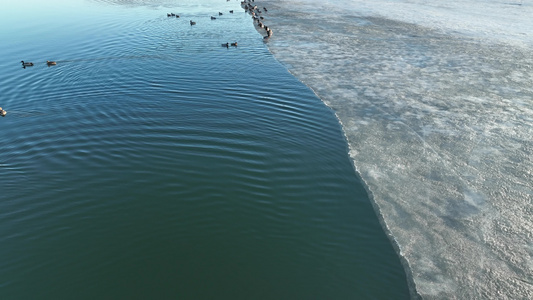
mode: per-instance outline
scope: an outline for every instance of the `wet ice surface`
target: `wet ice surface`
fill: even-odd
[[[427,299],[520,299],[533,298],[533,53],[529,38],[502,43],[501,35],[487,41],[485,32],[504,32],[497,24],[473,38],[471,33],[452,35],[454,26],[429,28],[369,15],[369,8],[364,15],[328,3],[269,0],[255,3],[269,8],[264,23],[274,29],[274,35],[268,43],[270,50],[297,77],[313,89],[322,100],[334,110],[342,123],[350,146],[350,155],[358,172],[366,183],[377,210],[406,264],[418,294]],[[433,10],[434,17],[447,12],[446,8]],[[469,22],[479,24],[490,16],[490,9],[481,20]],[[445,22],[435,17],[437,25]]]

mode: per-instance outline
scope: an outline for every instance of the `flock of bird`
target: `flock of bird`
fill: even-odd
[[[269,39],[273,33],[272,29],[262,23],[262,21],[264,18],[261,14],[268,11],[264,6],[262,10],[256,5],[252,6],[252,3],[256,0],[246,0],[240,2],[245,11],[251,14],[253,19],[257,26],[265,30],[266,34],[264,37],[265,40]],[[23,68],[34,66],[34,63],[30,62],[21,61]],[[232,43],[225,43],[221,46],[229,48],[229,46],[237,47],[238,43],[234,42]],[[180,16],[174,13],[167,13],[167,17],[171,17],[180,18]],[[57,62],[47,60],[46,63],[49,66],[57,65]],[[196,25],[196,21],[190,20],[190,26]],[[0,109],[0,115],[4,116],[6,112]],[[217,18],[211,15],[211,20],[216,20]],[[223,15],[223,12],[218,13],[219,16]],[[230,9],[229,13],[233,13],[234,11]]]
[[[268,11],[264,6],[262,10],[256,5],[251,5],[255,0],[244,0],[246,1],[241,1],[241,5],[247,13],[251,14],[255,24],[260,28],[265,30],[266,34],[263,38],[267,40],[271,37],[273,33],[272,29],[262,23],[264,19],[262,15],[263,11],[265,13]],[[223,43],[222,46],[223,47],[229,48],[230,46],[235,47],[239,46],[237,42],[231,43]],[[34,66],[34,63],[30,62],[21,61],[23,68]],[[56,61],[46,61],[47,66],[51,66],[58,65]],[[171,17],[180,18],[180,16],[174,13],[167,13],[167,17]],[[4,116],[8,113],[0,107],[0,116]],[[196,25],[196,21],[190,20],[190,26]],[[217,18],[211,15],[211,20],[216,20]],[[224,14],[220,11],[218,14],[220,16]],[[230,9],[229,13],[233,13],[234,11]]]
[[[254,0],[244,0],[246,1],[241,1],[241,6],[243,6],[244,10],[250,14],[251,14],[255,24],[260,28],[264,29],[266,31],[266,35],[264,37],[265,40],[268,40],[273,34],[273,33],[272,29],[267,26],[263,24],[264,17],[262,15],[264,11],[264,13],[268,12],[267,8],[266,7],[260,8],[259,9],[257,5],[253,5]]]
[[[262,16],[263,12],[265,13],[268,11],[266,7],[260,8],[256,5],[251,5],[256,0],[244,0],[246,1],[241,1],[241,5],[245,11],[251,15],[254,21],[255,25],[265,30],[266,34],[262,39],[268,40],[273,34],[273,30],[267,26],[263,24],[264,17]],[[231,46],[237,47],[238,43],[234,42],[235,43],[223,43],[222,46],[228,48]],[[171,17],[180,18],[180,15],[173,13],[167,13],[167,17]],[[196,25],[196,21],[190,20],[190,26]],[[215,20],[218,18],[214,16],[211,16],[210,19]],[[218,12],[219,17],[223,15],[222,12]],[[229,13],[234,13],[234,11],[230,9]]]
[[[228,49],[230,45],[235,47],[239,44],[236,42],[232,43],[225,43],[221,45],[224,47],[228,47]],[[167,13],[167,17],[171,17],[180,18],[180,15],[173,13]],[[195,21],[191,20],[189,20],[191,26],[198,24]],[[212,20],[216,20],[217,18],[218,17],[211,16],[210,19]],[[218,15],[221,16],[224,14],[222,12],[218,12]],[[228,12],[233,14],[234,12],[235,11],[231,10]]]

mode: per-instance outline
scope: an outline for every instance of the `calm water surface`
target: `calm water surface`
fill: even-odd
[[[3,142],[0,147],[0,298],[5,299],[393,299],[409,298],[405,274],[348,159],[346,142],[334,114],[309,90],[274,60],[237,1],[210,0],[200,1],[15,1],[7,0],[0,12],[0,55],[0,105],[9,112],[0,122]],[[238,41],[239,47],[222,48],[221,43]],[[34,62],[34,67],[21,68],[20,60]],[[178,13],[182,18],[167,18],[167,12]],[[46,60],[57,60],[57,66],[47,67]]]

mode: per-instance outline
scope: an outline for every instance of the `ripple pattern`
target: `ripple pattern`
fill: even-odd
[[[48,20],[51,24],[35,33],[25,31],[16,51],[1,49],[0,76],[1,105],[9,114],[1,119],[0,174],[0,299],[66,299],[124,298],[237,299],[303,299],[404,298],[408,295],[404,273],[349,162],[346,143],[334,114],[310,91],[273,59],[238,2],[210,1],[205,3],[165,1],[74,1]],[[71,16],[74,6],[86,12],[76,19]],[[220,43],[239,41],[239,47],[223,48]],[[19,57],[37,64],[23,69]],[[165,17],[170,10],[182,14],[180,19]],[[235,10],[211,21],[210,14]],[[57,60],[57,66],[47,67],[45,60]],[[190,27],[189,18],[198,22]],[[51,39],[40,36],[44,31]]]

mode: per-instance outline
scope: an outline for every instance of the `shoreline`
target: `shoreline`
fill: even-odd
[[[291,66],[279,60],[268,44],[270,37],[264,36],[264,41],[270,53],[287,71],[290,74],[313,92],[318,99],[334,114],[338,122],[347,145],[348,152],[346,153],[350,160],[356,176],[361,182],[366,191],[368,197],[383,231],[389,240],[391,245],[393,248],[403,267],[407,281],[406,283],[408,287],[411,299],[422,299],[422,296],[418,293],[409,261],[402,253],[401,247],[391,231],[381,211],[381,208],[376,201],[372,190],[369,184],[363,177],[350,153],[355,150],[349,141],[345,125],[342,120],[337,111],[331,103],[320,96],[318,92],[311,86],[304,81],[295,73],[291,70]],[[260,4],[264,3],[269,7],[275,7],[271,10],[274,15],[279,8],[279,7],[272,3],[274,1],[254,1],[253,4]],[[255,21],[252,21],[255,29],[261,36],[267,32],[257,25]],[[244,10],[244,4],[251,0],[241,1],[241,6]],[[246,13],[250,14],[246,9],[245,10]],[[266,19],[265,23],[268,23],[268,19]]]
[[[530,253],[527,191],[532,189],[527,183],[528,173],[525,169],[532,164],[525,153],[505,144],[525,146],[528,129],[528,110],[522,104],[528,97],[508,92],[527,83],[527,66],[514,71],[517,77],[499,79],[501,73],[514,68],[508,57],[519,57],[525,62],[532,62],[533,58],[520,47],[514,48],[459,34],[455,35],[400,21],[377,17],[361,17],[351,12],[325,10],[326,6],[316,7],[309,3],[266,0],[255,4],[268,7],[270,16],[264,23],[272,26],[277,34],[267,44],[268,51],[296,78],[313,91],[322,102],[334,112],[346,139],[353,168],[364,185],[375,212],[404,267],[412,298],[437,298],[482,297],[498,292],[512,299],[533,296],[528,258]],[[472,84],[485,80],[487,76],[496,82],[479,91],[471,88]],[[518,131],[494,131],[501,121],[518,126]],[[494,167],[484,161],[503,161]],[[520,158],[523,166],[511,168]],[[489,186],[484,182],[499,182]]]

